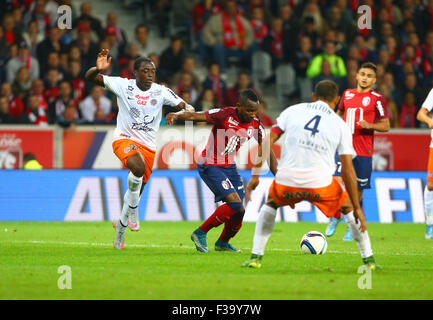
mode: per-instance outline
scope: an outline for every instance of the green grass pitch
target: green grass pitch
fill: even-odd
[[[118,251],[112,245],[114,230],[109,222],[93,223],[37,222],[0,222],[0,266],[1,274],[0,299],[192,299],[196,300],[209,299],[221,300],[234,299],[433,299],[433,241],[424,239],[425,224],[368,224],[369,232],[377,262],[383,266],[383,270],[372,274],[371,289],[358,289],[358,279],[364,275],[357,273],[362,261],[355,242],[342,242],[346,224],[340,225],[335,235],[328,239],[328,252],[322,256],[305,255],[300,251],[299,242],[305,232],[315,230],[323,233],[327,225],[314,223],[277,223],[268,244],[261,269],[247,269],[239,267],[250,255],[255,224],[246,222],[232,243],[242,249],[243,253],[214,252],[213,245],[222,229],[212,229],[208,235],[209,254],[197,253],[189,235],[200,224],[196,222],[142,222],[140,232],[127,231],[124,250]],[[58,289],[58,268],[63,265],[70,266],[72,289]]]

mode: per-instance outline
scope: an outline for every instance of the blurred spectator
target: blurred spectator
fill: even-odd
[[[190,104],[192,103],[191,96],[191,95],[190,91],[185,90],[181,92],[179,96],[187,103]]]
[[[395,64],[397,61],[399,57],[397,40],[396,39],[394,36],[391,36],[386,39],[386,44],[385,46],[389,53],[389,59],[391,64]]]
[[[7,74],[7,82],[12,83],[16,76],[19,69],[23,66],[29,70],[30,74],[30,79],[33,80],[39,78],[40,73],[39,64],[37,60],[31,56],[29,51],[25,42],[24,41],[20,43],[20,47],[18,53],[18,55],[10,60],[9,61],[6,66]]]
[[[164,81],[159,79],[163,79],[163,77],[161,74],[159,67],[159,59],[158,55],[154,53],[150,53],[148,56],[149,59],[151,59],[155,66],[156,70],[156,82],[161,84],[162,82],[167,83]]]
[[[192,19],[193,29],[198,48],[198,51],[202,60],[205,61],[208,59],[208,51],[206,46],[203,41],[202,34],[202,30],[205,24],[210,17],[210,16],[221,12],[221,8],[220,4],[215,1],[211,0],[202,0],[194,5],[192,13]]]
[[[318,53],[316,52],[320,51],[321,46],[321,42],[320,37],[318,33],[315,29],[314,23],[314,19],[311,17],[306,17],[303,21],[302,27],[301,28],[298,34],[299,39],[306,36],[310,38],[312,46],[313,53]]]
[[[66,72],[62,66],[61,63],[59,55],[59,53],[54,51],[48,54],[46,66],[46,70],[50,69],[54,69],[53,68],[58,70],[58,75],[60,80],[64,79]]]
[[[415,73],[408,73],[405,78],[403,86],[399,89],[400,95],[399,101],[401,101],[401,102],[397,104],[403,104],[407,92],[410,92],[414,94],[415,102],[416,106],[421,106],[424,96],[424,91],[419,85],[418,87],[417,79]]]
[[[17,97],[14,96],[11,85],[6,82],[1,85],[1,87],[0,94],[8,99],[9,106],[8,113],[12,116],[16,117],[20,117],[24,112],[24,104],[21,98]]]
[[[84,24],[80,24],[78,27],[78,37],[76,40],[72,41],[71,46],[75,46],[78,47],[81,53],[81,58],[82,66],[84,70],[88,70],[90,67],[94,66],[97,56],[98,52],[98,48],[97,44],[90,39],[90,29],[88,25]]]
[[[241,58],[241,62],[245,67],[249,68],[251,64],[251,57],[254,49],[252,45],[254,41],[254,34],[249,22],[249,21],[237,13],[236,1],[232,0],[227,0],[225,3],[224,11],[211,17],[206,23],[203,29],[203,39],[204,43],[212,48],[213,57],[218,63],[222,73],[226,73],[227,62],[227,58],[232,56]]]
[[[62,35],[62,31],[56,27],[52,27],[49,31],[48,37],[39,43],[36,50],[37,54],[37,58],[40,64],[41,74],[46,73],[47,69],[46,64],[47,66],[47,60],[49,52],[57,52],[59,53],[64,50],[62,43],[60,41]]]
[[[19,122],[17,118],[9,114],[9,106],[8,99],[6,96],[2,95],[0,95],[0,125],[3,124],[10,124],[17,123]]]
[[[130,59],[135,59],[140,56],[139,55],[138,46],[134,43],[132,43],[128,45],[127,44],[125,52],[123,54],[118,60],[118,66],[120,70],[125,69],[123,68],[128,67],[128,64]]]
[[[22,66],[18,71],[15,79],[13,83],[12,84],[12,89],[14,96],[21,98],[23,100],[25,100],[30,90],[32,85],[32,81],[28,70],[25,66]]]
[[[305,19],[307,17],[313,18],[314,22],[314,30],[318,32],[319,35],[323,35],[325,31],[325,21],[322,16],[318,4],[313,2],[308,2],[308,4],[306,5],[301,17],[301,19]]]
[[[155,20],[159,30],[159,36],[164,38],[167,34],[167,29],[171,22],[171,18],[172,14],[171,12],[172,6],[172,1],[170,0],[159,0],[155,1],[156,2],[154,16],[154,20]]]
[[[60,125],[61,127],[75,129],[75,125],[83,124],[86,123],[86,119],[80,119],[78,114],[77,109],[74,105],[67,105],[64,110],[56,119],[56,123]]]
[[[72,90],[72,88],[70,82],[66,80],[62,80],[59,84],[58,87],[59,89],[57,98],[53,104],[49,105],[50,110],[49,115],[53,118],[60,116],[68,105],[72,105],[78,108],[78,104],[76,100],[73,99]]]
[[[34,154],[32,153],[25,153],[23,157],[23,169],[28,170],[39,170],[43,169],[43,167],[37,160]]]
[[[265,114],[267,109],[267,105],[265,101],[261,98],[259,101],[259,109],[257,113],[257,116],[262,123],[264,127],[271,127],[274,123],[272,119],[268,116]]]
[[[199,88],[195,87],[191,73],[185,71],[181,73],[179,81],[174,89],[175,93],[176,91],[179,96],[181,96],[184,91],[185,93],[185,91],[189,93],[189,101],[191,101],[187,103],[194,105],[198,97],[200,91]]]
[[[136,26],[135,31],[135,40],[133,43],[137,45],[139,55],[143,56],[144,57],[148,57],[149,53],[155,52],[155,48],[153,48],[151,43],[148,43],[148,36],[149,30],[148,26],[144,25],[145,24],[141,24]]]
[[[27,115],[30,123],[31,123],[38,126],[46,126],[48,125],[48,121],[47,116],[44,109],[40,106],[39,101],[38,95],[32,94],[28,96],[27,103]]]
[[[202,92],[196,103],[196,110],[199,111],[207,111],[218,107],[217,104],[216,97],[214,91],[211,89],[206,89],[202,91]]]
[[[264,15],[263,8],[261,7],[255,7],[252,11],[252,15],[250,21],[251,27],[254,33],[254,44],[259,48],[262,46],[263,42],[269,31],[264,19]]]
[[[404,95],[404,99],[400,111],[399,123],[399,127],[404,128],[413,128],[415,127],[417,108],[415,104],[415,95],[411,92],[406,92]]]
[[[81,112],[82,116],[87,122],[92,123],[97,119],[99,123],[104,122],[105,118],[110,115],[112,105],[110,100],[104,95],[104,89],[99,86],[94,86],[91,91],[91,94],[88,96],[80,103],[79,108]]]
[[[105,30],[107,34],[107,28],[113,28],[115,29],[116,39],[118,44],[121,49],[121,52],[123,52],[126,45],[128,43],[127,38],[126,32],[122,29],[118,27],[117,22],[117,14],[112,12],[111,12],[107,14],[106,21],[106,28]]]
[[[130,58],[128,61],[127,65],[123,67],[120,71],[120,77],[130,79],[135,79],[134,68],[135,58]]]
[[[338,83],[336,84],[340,84],[341,83],[340,79],[333,76],[331,70],[331,66],[329,62],[330,61],[324,60],[321,65],[321,69],[320,74],[312,79],[313,80],[312,85],[313,89],[315,87],[317,83],[323,80],[328,80]]]
[[[183,49],[183,45],[182,38],[177,36],[171,37],[171,42],[169,47],[163,51],[160,57],[160,63],[159,68],[164,81],[166,82],[170,82],[170,78],[177,72],[181,69],[182,64],[185,54]]]
[[[306,71],[313,57],[312,52],[312,48],[311,39],[307,36],[303,36],[299,41],[299,46],[295,52],[292,61],[296,72],[296,76],[302,78],[306,78]]]
[[[345,77],[347,73],[345,65],[343,59],[335,54],[335,45],[332,41],[325,42],[324,52],[315,56],[311,62],[307,70],[307,77],[313,78],[319,75],[321,71],[321,66],[324,60],[328,61],[331,67],[331,74],[335,77],[340,78]]]
[[[215,62],[209,64],[208,71],[208,73],[202,85],[203,89],[211,89],[214,91],[216,98],[217,104],[222,105],[224,101],[223,102],[225,92],[227,87],[225,82],[221,77],[219,64]]]
[[[399,25],[403,22],[403,18],[402,13],[399,7],[394,4],[393,5],[393,0],[383,0],[381,3],[382,8],[386,9],[388,13],[388,18],[390,22],[394,25],[398,26]]]
[[[393,73],[389,72],[385,72],[383,79],[383,83],[387,88],[389,92],[388,95],[392,101],[396,102],[397,103],[399,95],[398,92],[398,90],[395,85]]]
[[[32,87],[30,91],[30,94],[33,95],[37,95],[38,97],[39,106],[42,107],[46,112],[48,109],[48,104],[45,98],[44,93],[44,84],[42,80],[41,79],[37,79],[32,82]]]
[[[223,104],[226,106],[235,106],[238,102],[240,93],[245,90],[250,88],[254,90],[252,83],[249,76],[247,72],[240,72],[239,71],[237,80],[235,84],[232,88],[227,89],[225,92]]]
[[[123,54],[124,48],[124,43],[118,40],[117,33],[118,35],[117,30],[115,27],[110,26],[105,29],[105,39],[108,43],[108,48],[110,52],[110,56],[112,57],[112,64],[114,60],[116,65],[119,58]]]
[[[21,30],[18,29],[15,24],[15,20],[12,13],[7,13],[3,15],[2,23],[4,36],[4,37],[7,44],[10,45],[13,43],[21,43],[23,40],[21,33]]]
[[[36,21],[31,21],[28,26],[27,31],[22,34],[23,38],[29,49],[31,56],[36,57],[37,57],[37,47],[44,39],[44,34],[40,32],[39,32]]]
[[[385,112],[385,116],[389,119],[391,128],[398,128],[399,124],[399,118],[397,106],[395,102],[393,100],[390,94],[390,90],[386,84],[382,83],[379,85],[379,89],[378,92],[382,95],[383,99],[382,98],[383,104],[383,108]]]
[[[366,42],[363,36],[358,34],[359,35],[356,35],[354,39],[354,43],[358,50],[360,58],[360,63],[367,62],[372,62],[376,63],[378,59],[376,50],[373,51],[368,49],[366,45]]]
[[[92,8],[90,3],[89,2],[85,2],[81,4],[80,9],[80,16],[76,18],[73,22],[73,28],[79,28],[80,25],[86,25],[90,28],[88,29],[95,31],[99,39],[102,39],[104,36],[104,31],[100,20],[93,16],[92,15]]]
[[[357,88],[357,71],[355,70],[350,70],[347,74],[347,76],[343,79],[342,84],[340,88],[340,94],[342,94],[344,90],[349,89],[353,89]]]
[[[55,22],[51,20],[50,14],[45,11],[46,0],[37,0],[32,3],[32,6],[28,12],[24,15],[24,22],[26,26],[31,21],[37,21],[38,31],[44,34],[44,35],[48,34],[48,31]]]
[[[70,63],[70,70],[69,75],[68,77],[72,84],[73,90],[73,97],[78,103],[82,101],[84,99],[86,92],[86,81],[81,70],[81,62],[78,60],[72,60]]]
[[[394,36],[392,35],[396,34],[393,29],[392,24],[389,22],[385,22],[381,24],[380,28],[380,32],[378,36],[378,42],[381,43],[386,43],[388,38]]]
[[[296,49],[297,41],[292,40],[293,35],[297,35],[299,31],[300,26],[297,17],[293,15],[293,11],[290,5],[285,4],[278,8],[278,17],[282,19],[283,24],[282,28],[283,38],[283,52],[285,55],[284,59],[287,63],[293,55]]]
[[[280,18],[272,18],[272,24],[271,29],[269,33],[265,38],[263,44],[263,50],[270,54],[272,58],[272,66],[274,69],[282,62],[284,57],[283,48],[283,44],[282,40],[283,32],[282,34],[283,23]]]
[[[184,58],[182,65],[181,70],[174,75],[172,79],[171,86],[175,86],[180,80],[181,75],[184,71],[191,74],[193,84],[196,89],[200,92],[202,91],[201,84],[201,83],[198,77],[195,73],[195,61],[193,57],[189,56],[188,56]]]

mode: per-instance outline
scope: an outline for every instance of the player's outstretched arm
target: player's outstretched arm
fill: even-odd
[[[425,123],[431,129],[433,129],[433,119],[430,117],[428,115],[429,112],[427,108],[421,107],[417,114],[417,120]]]
[[[106,70],[110,67],[111,63],[111,57],[108,57],[109,50],[107,49],[102,49],[100,53],[98,54],[96,63],[96,67],[93,67],[88,70],[85,75],[85,79],[91,82],[101,86],[104,86],[103,76],[99,73],[105,70]]]
[[[259,183],[259,177],[264,159],[269,159],[269,166],[272,173],[276,175],[278,163],[274,153],[272,150],[274,143],[278,140],[282,133],[282,130],[279,134],[271,130],[270,133],[259,146],[258,151],[257,157],[254,163],[252,170],[252,175],[246,189],[246,200],[250,202],[250,194],[252,190],[255,190]]]
[[[354,216],[357,224],[359,219],[361,223],[361,232],[367,231],[367,228],[364,214],[360,205],[359,201],[357,185],[357,180],[355,171],[353,165],[352,159],[352,155],[340,155],[342,178],[349,195],[349,197],[352,203],[354,211]]]
[[[171,125],[175,123],[177,120],[186,121],[195,121],[197,122],[202,121],[206,121],[206,116],[205,112],[191,112],[182,110],[182,111],[175,113],[170,113],[166,115],[166,121],[167,125]]]

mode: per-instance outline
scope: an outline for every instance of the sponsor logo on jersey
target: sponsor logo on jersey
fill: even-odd
[[[156,99],[152,99],[150,102],[152,106],[155,106],[157,104],[157,100]]]
[[[134,118],[139,118],[141,114],[139,109],[138,109],[134,107],[133,106],[130,110],[130,115]]]
[[[125,154],[129,152],[130,152],[131,148],[130,147],[126,147],[125,149],[124,147],[124,152]]]
[[[240,123],[232,118],[234,117],[229,117],[228,122],[230,127],[230,124],[234,126],[238,126],[239,124]]]
[[[348,91],[345,93],[345,98],[348,100],[353,98],[355,95],[355,94]]]
[[[362,100],[362,105],[365,107],[369,105],[371,100],[370,97],[364,97]]]
[[[222,187],[226,190],[228,190],[230,187],[229,183],[226,181],[222,181]]]
[[[154,98],[158,96],[160,96],[162,91],[160,90],[155,90],[151,92],[150,95],[153,99]]]

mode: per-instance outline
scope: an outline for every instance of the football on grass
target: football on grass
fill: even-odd
[[[317,231],[311,231],[309,232],[308,232],[303,236],[300,244],[302,252],[306,254],[310,254],[321,255],[325,253],[327,249],[327,241],[324,235]]]

